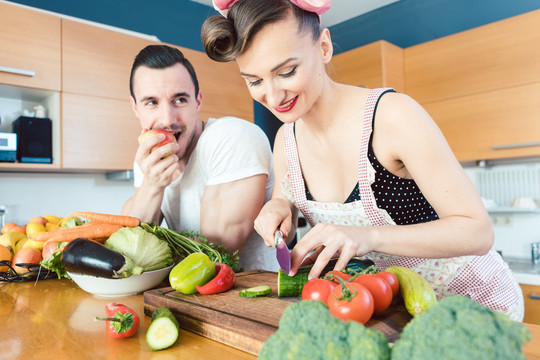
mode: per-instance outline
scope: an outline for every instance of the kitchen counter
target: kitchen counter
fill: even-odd
[[[47,359],[53,357],[59,359],[149,359],[214,359],[218,353],[221,360],[236,359],[256,359],[256,356],[247,353],[186,331],[181,330],[179,338],[171,348],[156,352],[152,352],[146,343],[145,334],[152,320],[143,314],[143,295],[114,298],[96,297],[83,291],[70,280],[65,279],[59,280],[54,279],[35,282],[13,283],[0,283],[0,359]],[[141,318],[141,324],[136,336],[125,339],[112,339],[106,335],[104,322],[94,321],[95,316],[104,316],[104,306],[111,301],[120,302],[134,309]],[[526,344],[524,351],[529,360],[536,359],[540,360],[540,325],[526,324],[533,336],[533,340]]]

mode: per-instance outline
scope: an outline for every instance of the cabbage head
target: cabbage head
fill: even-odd
[[[104,243],[105,246],[120,253],[133,260],[134,264],[141,267],[146,271],[161,269],[173,264],[173,254],[167,242],[160,239],[153,234],[146,231],[140,227],[124,227],[110,236]]]

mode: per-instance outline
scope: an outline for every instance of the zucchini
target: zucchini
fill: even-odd
[[[134,265],[133,261],[119,252],[110,249],[100,243],[84,238],[77,238],[66,245],[62,252],[62,263],[64,267],[68,272],[106,278],[122,278],[131,276],[133,274],[140,274],[143,270],[141,267]]]
[[[263,296],[267,295],[271,293],[271,287],[267,285],[261,285],[263,286],[258,286],[250,288],[242,289],[239,293],[240,296],[247,297],[251,297],[249,298]]]
[[[414,271],[405,267],[393,266],[387,268],[385,271],[392,273],[396,276],[399,282],[401,295],[404,300],[405,306],[410,315],[415,316],[423,312],[429,307],[437,302],[436,296],[432,287],[426,279]]]
[[[300,267],[296,275],[291,277],[286,274],[280,269],[278,273],[278,297],[293,297],[301,295],[303,287],[308,282],[308,275],[312,267],[312,265]],[[370,260],[364,259],[352,258],[347,265],[345,269],[350,269],[358,272],[365,269],[375,264]],[[333,270],[338,259],[332,259],[325,267],[321,273],[322,277],[329,271]]]
[[[146,341],[149,347],[153,350],[162,350],[170,347],[177,341],[179,334],[179,322],[169,309],[162,307],[158,307],[152,314],[152,321],[146,333]]]

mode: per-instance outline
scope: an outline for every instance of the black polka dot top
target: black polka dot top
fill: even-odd
[[[368,158],[375,171],[375,181],[372,185],[372,189],[378,207],[387,211],[387,212],[397,225],[413,224],[427,222],[439,219],[438,215],[423,195],[414,180],[402,178],[394,175],[381,165],[375,156],[372,145],[372,133],[370,139],[368,149]],[[348,203],[359,201],[360,197],[359,186],[357,182],[355,187],[345,202]],[[306,183],[306,194],[307,200],[314,200],[308,189]],[[375,112],[373,117],[375,120]]]

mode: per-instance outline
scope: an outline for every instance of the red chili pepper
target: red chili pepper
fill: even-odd
[[[235,280],[235,274],[233,270],[226,264],[220,263],[215,263],[215,267],[217,275],[211,280],[203,286],[196,286],[196,290],[201,294],[206,295],[218,293],[226,291],[233,287]]]
[[[107,333],[111,336],[117,338],[122,338],[129,337],[136,333],[140,324],[140,320],[137,314],[131,309],[125,305],[113,302],[106,305],[105,310],[107,318],[102,318],[96,317],[95,320],[102,320],[106,321]]]

